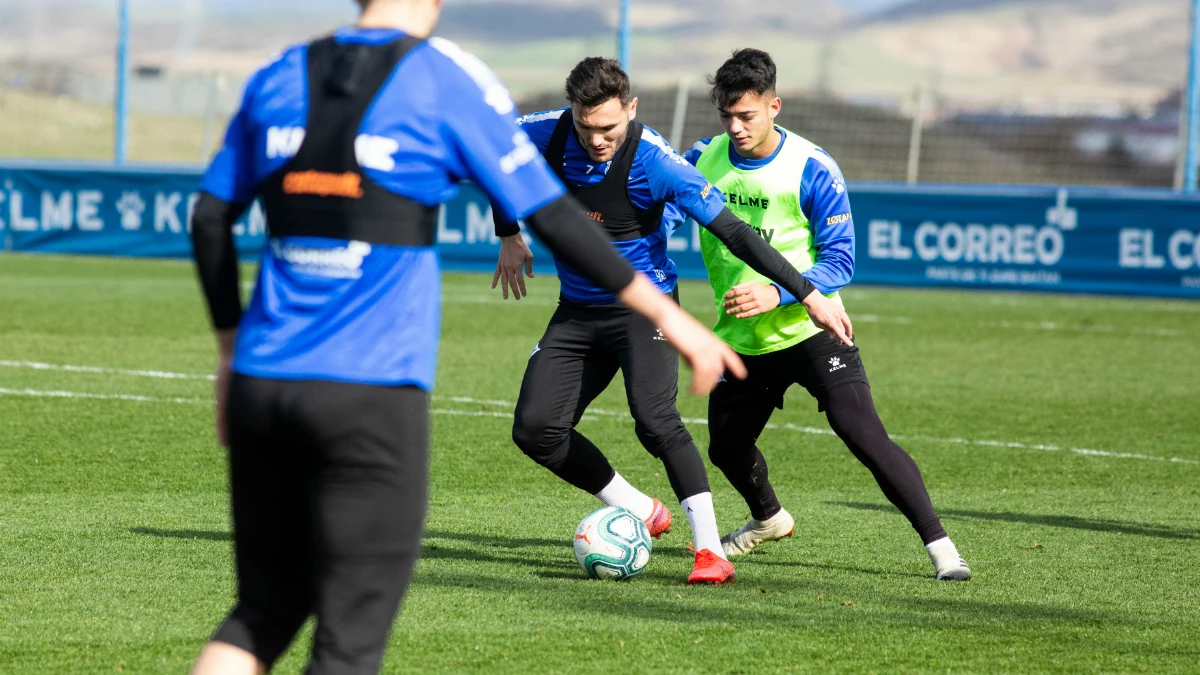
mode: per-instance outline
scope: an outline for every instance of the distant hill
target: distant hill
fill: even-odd
[[[939,72],[948,77],[1004,72],[1035,78],[1053,74],[1079,85],[1122,84],[1134,87],[1169,87],[1181,85],[1186,68],[1187,3],[1173,0],[918,0],[865,19],[857,30],[873,35],[887,55]]]
[[[921,84],[946,98],[1050,107],[1057,101],[1089,101],[1142,107],[1181,84],[1186,67],[1187,4],[1181,0],[727,0],[635,0],[633,73],[640,84],[668,84],[684,78],[697,82],[736,47],[755,46],[772,51],[780,65],[781,86],[880,98],[906,98]],[[241,78],[282,46],[304,40],[354,18],[354,2],[345,0],[134,0],[134,61],[184,72],[225,71]],[[448,0],[439,34],[459,41],[486,60],[519,93],[557,89],[566,70],[583,55],[614,54],[618,2],[581,3],[576,0]],[[115,27],[114,0],[0,0],[0,76],[31,63],[104,75],[111,72]]]
[[[876,22],[885,22],[926,18],[952,12],[979,12],[1016,4],[1042,4],[1041,0],[906,0],[881,7],[865,20]]]

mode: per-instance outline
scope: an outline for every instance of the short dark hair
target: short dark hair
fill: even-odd
[[[627,106],[632,100],[630,80],[617,60],[601,57],[588,57],[577,64],[567,78],[565,89],[567,99],[573,104],[589,107],[600,105],[613,98],[618,98],[623,106]]]
[[[751,48],[745,48],[734,51],[731,57],[714,74],[706,79],[711,87],[710,97],[714,105],[725,109],[734,104],[749,92],[759,96],[776,93],[777,71],[776,64],[767,52]]]

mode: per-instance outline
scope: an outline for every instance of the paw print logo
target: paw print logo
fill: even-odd
[[[840,364],[840,358],[836,357],[834,357],[830,359],[830,363],[831,367],[836,369]]]
[[[845,184],[844,180],[840,175],[834,179],[832,186],[834,190],[837,194],[841,194],[845,192]]]
[[[121,225],[124,230],[137,230],[141,228],[142,224],[142,216],[147,205],[137,192],[124,192],[122,196],[115,206],[121,216]]]

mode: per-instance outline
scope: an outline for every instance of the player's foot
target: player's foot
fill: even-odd
[[[926,547],[935,568],[936,579],[940,581],[967,581],[971,579],[971,572],[965,559],[960,555],[950,539],[946,537],[930,543]]]
[[[787,511],[781,509],[777,514],[765,520],[750,519],[745,525],[722,538],[721,541],[725,554],[730,557],[747,553],[762,543],[769,541],[778,541],[793,534],[795,522]]]
[[[654,507],[649,517],[644,521],[651,537],[657,539],[670,532],[671,528],[672,517],[670,512],[661,501],[657,499],[653,499],[653,503]]]
[[[695,553],[695,561],[693,570],[688,578],[688,584],[714,584],[729,583],[735,580],[734,566],[729,561],[724,559],[707,549],[696,551],[689,545],[689,550]]]

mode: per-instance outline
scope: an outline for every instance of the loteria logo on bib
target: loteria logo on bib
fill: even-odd
[[[352,172],[347,172],[338,174],[309,170],[311,171],[291,172],[284,176],[283,185],[283,190],[286,194],[301,195],[313,195],[323,197],[338,197],[354,199],[358,199],[364,196],[361,183],[361,176]]]

